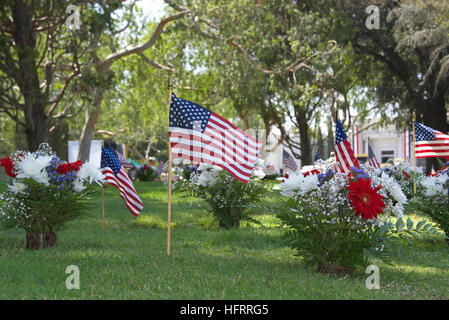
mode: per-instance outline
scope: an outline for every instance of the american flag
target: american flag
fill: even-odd
[[[106,181],[113,186],[117,188],[127,207],[133,215],[138,216],[143,209],[143,205],[134,188],[133,184],[126,171],[114,153],[110,150],[104,147],[103,146],[101,157],[101,169]]]
[[[370,145],[368,143],[368,161],[369,165],[375,168],[380,168],[380,165],[374,154],[374,153]]]
[[[296,172],[297,168],[297,165],[295,160],[294,159],[287,151],[283,150],[283,165],[285,165],[285,167],[293,171],[294,172]]]
[[[163,173],[164,173],[164,165],[161,159],[159,157],[158,160],[158,167],[157,174],[160,175]]]
[[[438,131],[417,122],[415,122],[415,131],[416,139],[415,150],[416,158],[439,157],[449,157],[449,135],[444,134]]]
[[[194,163],[206,163],[218,166],[228,171],[237,179],[243,182],[247,183],[249,180],[260,150],[261,144],[252,137],[248,135],[233,125],[227,120],[207,109],[199,105],[183,99],[179,98],[173,93],[170,109],[169,130],[169,136],[171,147],[173,157],[185,158],[190,160]]]
[[[352,167],[360,168],[358,160],[355,156],[347,137],[346,133],[341,122],[337,116],[336,121],[336,131],[335,148],[335,152],[336,160],[339,165],[339,171],[344,172],[349,172]]]
[[[116,150],[114,150],[118,160],[120,161],[122,165],[125,169],[130,169],[135,167],[129,162],[126,159],[121,153]]]
[[[320,152],[319,154],[318,150],[314,157],[314,163],[321,159]]]
[[[428,175],[428,176],[432,176],[437,177],[438,175],[436,171],[435,171],[433,166],[432,165],[431,171]]]

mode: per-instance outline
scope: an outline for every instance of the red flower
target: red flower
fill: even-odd
[[[8,176],[15,178],[16,176],[14,169],[14,166],[12,161],[11,158],[7,157],[0,159],[0,166],[5,168],[5,170]]]
[[[283,175],[283,169],[281,167],[280,172],[280,174]]]
[[[374,189],[371,186],[371,179],[366,179],[358,178],[358,180],[350,182],[347,188],[349,192],[347,196],[352,206],[355,211],[356,215],[361,215],[363,219],[368,220],[373,218],[377,218],[377,214],[382,214],[383,212],[382,208],[384,208],[385,204],[382,200],[384,197],[376,192],[383,186],[380,185]]]
[[[304,177],[306,177],[310,174],[315,175],[320,174],[320,171],[316,169],[312,169],[314,170],[309,171],[305,173],[304,172]]]
[[[289,176],[286,172],[285,177],[286,178],[287,178],[288,180]]]
[[[82,165],[82,161],[80,160],[77,161],[72,163],[61,164],[56,168],[57,173],[62,174],[66,174],[70,171],[72,170],[75,171],[79,171]]]

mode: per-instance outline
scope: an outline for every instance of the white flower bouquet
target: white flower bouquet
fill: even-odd
[[[355,267],[367,265],[369,259],[375,257],[388,261],[389,255],[387,235],[396,231],[399,236],[404,230],[404,225],[402,218],[404,214],[404,205],[407,200],[398,183],[381,170],[352,168],[351,172],[347,174],[334,171],[336,166],[332,163],[321,161],[315,166],[306,168],[303,172],[290,175],[280,186],[282,196],[288,198],[273,209],[287,228],[285,238],[289,243],[305,260],[307,265],[314,265],[320,271],[328,273],[352,273]],[[411,232],[418,232],[409,218],[407,222],[407,229]],[[399,218],[395,224],[391,218]]]
[[[0,222],[3,228],[23,228],[27,233],[27,248],[37,248],[54,245],[56,241],[56,231],[63,227],[66,222],[74,219],[81,215],[87,207],[87,196],[95,190],[95,186],[100,186],[104,183],[102,174],[99,168],[88,162],[83,163],[79,161],[72,163],[64,163],[54,154],[48,144],[41,144],[36,152],[22,152],[18,151],[8,157],[1,159],[1,165],[12,179],[7,190],[0,195],[1,204],[0,209]],[[46,239],[41,238],[44,234]]]
[[[412,206],[417,211],[427,216],[443,230],[447,242],[449,245],[449,169],[439,170],[436,176],[421,176],[417,182],[417,192],[411,199]]]
[[[267,184],[254,174],[254,170],[251,178],[248,183],[244,183],[236,179],[228,172],[218,167],[207,164],[200,164],[196,171],[191,174],[188,183],[183,186],[184,191],[189,195],[197,197],[205,200],[209,206],[209,210],[218,221],[219,227],[227,229],[240,226],[240,220],[251,220],[247,214],[247,210],[249,206],[259,201],[263,196],[267,192],[271,189],[271,185]]]

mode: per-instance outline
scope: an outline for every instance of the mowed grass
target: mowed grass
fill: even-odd
[[[411,247],[399,246],[395,248],[392,266],[376,261],[380,269],[380,290],[368,290],[364,284],[368,275],[359,269],[353,276],[339,277],[321,274],[304,267],[302,259],[294,256],[294,251],[285,245],[281,237],[283,232],[276,217],[255,211],[253,217],[262,222],[263,226],[244,223],[239,230],[220,230],[207,212],[205,205],[202,201],[173,194],[171,245],[171,255],[167,256],[167,192],[160,182],[135,183],[136,188],[146,207],[137,220],[127,210],[116,189],[106,188],[105,229],[101,228],[101,192],[94,198],[92,211],[82,218],[67,225],[67,230],[59,231],[57,247],[34,251],[24,249],[25,232],[20,230],[0,231],[0,299],[352,299],[449,299],[449,248],[441,237],[430,240],[416,240]],[[65,283],[68,276],[65,272],[68,265],[77,265],[80,271],[80,290],[67,290]],[[276,201],[277,195],[272,195],[265,201]]]

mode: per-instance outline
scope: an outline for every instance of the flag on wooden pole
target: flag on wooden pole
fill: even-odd
[[[449,157],[449,135],[440,132],[415,121],[414,124],[415,129],[416,143],[415,148],[416,158],[439,157]]]
[[[374,154],[374,153],[370,145],[368,143],[368,164],[373,167],[376,168],[380,168],[380,165]]]
[[[120,195],[124,201],[126,206],[129,210],[134,216],[138,216],[143,209],[143,205],[134,187],[132,182],[121,163],[113,152],[107,148],[103,147],[101,157],[101,171],[105,177],[105,181],[109,184],[115,187],[119,190]]]
[[[320,152],[319,154],[318,150],[314,157],[314,163],[321,159]]]
[[[339,165],[340,166],[336,165],[340,172],[345,172],[345,173],[350,171],[352,167],[360,168],[359,163],[352,149],[346,133],[341,122],[337,115],[336,120],[336,124],[335,147],[335,152],[336,160]]]
[[[170,113],[169,136],[172,156],[191,160],[195,163],[206,163],[218,166],[229,172],[237,179],[245,183],[248,183],[258,156],[261,145],[258,141],[233,125],[229,121],[207,109],[197,104],[177,97],[172,92],[170,108]]]

